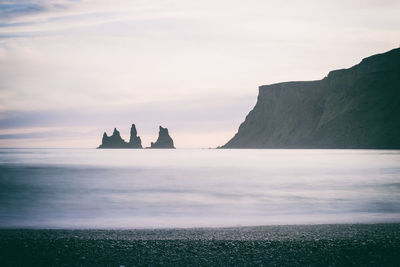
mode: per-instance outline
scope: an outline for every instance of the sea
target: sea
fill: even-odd
[[[268,225],[367,223],[400,223],[400,150],[353,150],[247,149],[228,150],[220,149],[177,149],[173,150],[141,149],[0,149],[0,228],[82,229],[145,229],[168,228],[228,227]]]

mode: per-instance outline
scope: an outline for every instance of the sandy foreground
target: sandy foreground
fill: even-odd
[[[121,230],[76,230],[24,229],[0,229],[0,266],[120,266],[203,265],[225,266],[238,265],[263,265],[350,266],[400,266],[400,224],[342,224],[340,225],[300,225],[218,228]]]

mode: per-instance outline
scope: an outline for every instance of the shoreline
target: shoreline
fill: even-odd
[[[400,226],[400,221],[389,221],[387,222],[368,222],[318,223],[313,224],[309,223],[287,224],[276,224],[254,225],[221,226],[207,226],[169,227],[151,227],[147,228],[143,227],[132,228],[126,227],[105,228],[97,227],[92,228],[80,227],[39,227],[41,226],[28,227],[0,226],[0,233],[10,231],[24,231],[31,232],[42,231],[57,232],[59,231],[68,232],[121,232],[140,233],[161,232],[168,235],[174,233],[183,233],[188,234],[196,232],[206,233],[209,232],[217,232],[234,233],[236,232],[249,233],[258,231],[263,232],[271,231],[273,232],[279,229],[292,230],[296,229],[297,232],[300,229],[305,230],[315,228],[327,230],[335,227],[344,229],[346,228],[363,227],[377,227],[394,226],[392,227]]]
[[[0,229],[0,261],[6,266],[25,266],[29,265],[56,266],[62,265],[75,266],[93,266],[196,265],[211,265],[215,266],[238,265],[309,265],[313,266],[328,265],[375,265],[396,266],[400,260],[400,223],[381,223],[377,224],[338,224],[261,226],[210,228],[148,229],[33,229]]]

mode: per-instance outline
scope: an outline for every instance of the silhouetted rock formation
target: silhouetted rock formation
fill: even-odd
[[[129,142],[130,148],[142,148],[141,138],[138,136],[137,135],[137,131],[135,125],[136,124],[132,124],[130,134],[130,140]]]
[[[130,142],[128,143],[124,141],[121,137],[120,133],[115,127],[113,133],[110,137],[104,132],[102,140],[102,143],[98,148],[104,149],[102,148],[142,148],[141,141],[140,137],[137,134],[136,128],[134,124],[132,124],[131,131]]]
[[[151,142],[151,146],[150,148],[170,149],[175,149],[174,144],[172,139],[169,135],[168,129],[161,126],[159,128],[159,135],[157,140],[155,143]]]
[[[236,135],[226,144],[221,148],[385,148],[400,148],[400,49],[394,49],[388,52],[363,59],[361,63],[350,68],[332,71],[323,80],[302,82],[288,82],[269,85],[259,87],[259,93],[256,105],[240,126]]]
[[[121,137],[119,132],[115,127],[112,135],[111,136],[107,136],[106,132],[104,132],[102,140],[102,144],[98,147],[101,148],[125,148],[127,144]]]

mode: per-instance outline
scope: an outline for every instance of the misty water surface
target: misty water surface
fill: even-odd
[[[107,150],[85,149],[0,149],[0,227],[90,228],[142,228],[223,226],[289,224],[340,223],[400,222],[400,151],[364,150],[187,150]]]

